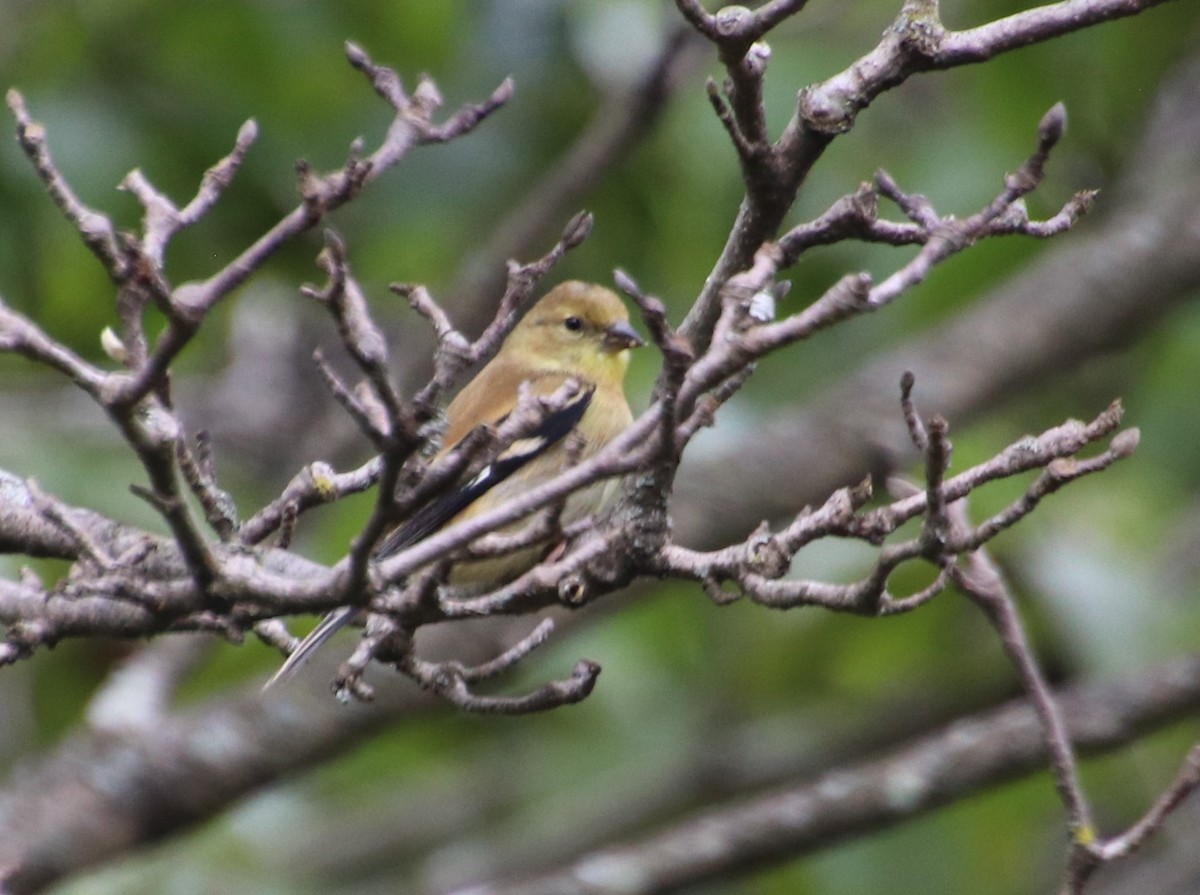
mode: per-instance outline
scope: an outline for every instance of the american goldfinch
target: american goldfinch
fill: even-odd
[[[559,410],[548,414],[535,431],[517,441],[478,474],[435,499],[383,539],[375,558],[388,557],[440,529],[491,509],[555,476],[571,461],[566,436],[575,431],[582,437],[580,459],[585,459],[623,431],[633,419],[623,388],[630,350],[645,343],[630,324],[627,309],[615,293],[601,286],[572,281],[558,285],[536,303],[511,332],[494,358],[464,387],[447,408],[447,425],[441,457],[478,426],[499,423],[514,409],[523,390],[537,396],[551,396],[572,380],[580,386],[580,392]],[[548,544],[507,555],[458,563],[450,579],[454,584],[501,583],[536,565]],[[356,615],[354,606],[332,611],[295,649],[267,686],[290,676],[317,649]],[[560,519],[564,525],[601,509],[615,489],[614,481],[598,483],[569,496]],[[529,520],[521,520],[501,531],[517,533]]]

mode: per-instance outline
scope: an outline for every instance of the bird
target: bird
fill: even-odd
[[[547,414],[534,431],[518,439],[478,473],[438,496],[382,539],[373,556],[377,560],[391,556],[443,528],[485,512],[550,479],[574,463],[595,453],[632,424],[632,412],[623,388],[631,350],[646,344],[631,324],[626,306],[614,292],[602,286],[576,281],[560,283],[537,301],[511,331],[494,357],[463,388],[446,408],[447,424],[442,447],[434,461],[450,451],[479,426],[500,424],[514,409],[523,393],[548,398],[573,381],[578,388],[562,407]],[[449,576],[453,584],[501,584],[538,564],[549,544],[541,544],[507,555],[459,562]],[[263,689],[290,677],[326,642],[354,618],[359,608],[347,605],[332,611],[299,643]],[[598,482],[568,496],[559,521],[563,526],[602,509],[616,491],[616,481]],[[531,523],[525,518],[499,530],[511,535]],[[567,446],[570,433],[577,433],[578,448]]]

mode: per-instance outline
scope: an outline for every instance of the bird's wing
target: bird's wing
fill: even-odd
[[[579,422],[590,405],[594,389],[586,389],[560,409],[547,415],[533,431],[517,440],[470,480],[439,496],[416,512],[411,518],[384,538],[376,552],[376,559],[386,558],[419,541],[441,528],[480,497],[563,439]],[[507,417],[506,413],[495,422],[500,423]],[[535,390],[541,392],[547,390],[543,386]]]
[[[534,431],[516,441],[469,481],[441,495],[422,508],[405,523],[384,538],[376,552],[377,559],[392,555],[437,531],[484,494],[562,440],[579,422],[590,405],[595,389],[589,387],[556,412],[547,415]],[[321,646],[353,619],[358,612],[357,607],[342,607],[327,614],[313,631],[302,640],[264,687],[264,690],[291,677]],[[535,394],[550,395],[571,377],[555,375],[540,378],[531,385]],[[476,396],[468,387],[447,409],[451,418],[450,433],[461,427],[463,410],[461,399],[473,400]],[[486,416],[473,414],[469,406],[465,413],[469,417],[499,424],[515,407],[518,390],[515,383],[511,391],[515,398],[499,410],[498,416],[490,420]]]

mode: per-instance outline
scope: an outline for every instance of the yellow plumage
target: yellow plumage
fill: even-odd
[[[625,306],[615,294],[603,287],[573,281],[559,285],[538,302],[514,329],[496,356],[459,394],[447,408],[446,451],[456,444],[478,425],[497,422],[514,409],[521,386],[527,382],[534,395],[549,396],[571,379],[592,392],[590,403],[575,429],[582,437],[581,460],[588,457],[625,429],[633,419],[624,391],[624,380],[629,361],[629,349],[642,343],[630,324]],[[564,438],[471,504],[451,524],[485,512],[562,472],[568,460],[568,439]],[[455,583],[491,583],[516,575],[535,564],[542,551],[533,550],[487,561],[460,564],[452,578]],[[614,492],[614,482],[596,484],[569,497],[562,518],[564,525],[602,508],[606,498]],[[505,531],[517,531],[524,523],[519,521]]]
[[[644,343],[630,325],[626,307],[612,291],[596,285],[573,281],[558,285],[532,307],[506,339],[496,356],[465,386],[448,407],[443,454],[479,425],[496,424],[514,409],[524,384],[536,395],[550,396],[572,379],[591,394],[572,432],[582,444],[581,460],[600,449],[628,426],[633,418],[623,389],[630,349]],[[569,460],[568,437],[559,437],[438,527],[459,522],[495,507],[562,472]],[[456,583],[498,584],[536,565],[548,545],[504,556],[458,564],[451,579]],[[354,610],[348,608],[332,611],[296,649],[267,685],[289,676],[315,650],[353,617]],[[599,510],[614,490],[614,483],[598,483],[568,497],[562,519],[565,524]],[[383,541],[380,555],[392,554],[414,542],[405,524]],[[438,501],[460,506],[465,491],[449,492],[424,511],[438,518]],[[512,534],[529,522],[524,519],[503,530]]]

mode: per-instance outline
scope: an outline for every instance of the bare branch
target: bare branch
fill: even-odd
[[[102,263],[114,282],[122,282],[128,274],[127,263],[111,219],[83,204],[55,165],[47,144],[45,127],[29,116],[22,93],[11,88],[7,94],[7,103],[18,124],[18,139],[24,151],[33,163],[51,198],[67,218],[78,230],[83,241]]]
[[[498,221],[480,247],[466,260],[457,279],[447,294],[456,297],[456,307],[471,315],[471,331],[486,320],[479,309],[490,308],[493,296],[504,287],[504,261],[530,255],[567,213],[586,204],[586,196],[654,128],[680,80],[679,74],[690,62],[689,30],[681,26],[667,37],[658,56],[632,90],[608,96],[566,152],[533,186],[523,191],[519,203]]]
[[[319,504],[336,500],[351,494],[361,493],[374,485],[378,478],[380,461],[375,458],[351,472],[339,474],[327,463],[317,461],[305,467],[288,484],[279,498],[266,506],[240,527],[238,536],[248,545],[260,543],[279,527],[290,507],[297,514]]]
[[[199,432],[196,437],[197,449],[195,455],[184,439],[180,439],[176,446],[176,454],[181,472],[189,487],[205,511],[206,520],[222,540],[228,541],[234,534],[238,523],[237,507],[231,495],[218,487],[211,463],[211,444],[207,432]]]
[[[517,715],[545,711],[578,702],[590,695],[601,669],[599,665],[585,660],[578,661],[569,678],[548,682],[526,696],[485,696],[474,693],[469,687],[472,671],[453,664],[424,662],[413,657],[405,662],[405,671],[419,681],[425,688],[433,691],[461,709],[472,712]],[[509,664],[511,656],[520,654],[523,644],[494,661]]]
[[[110,380],[105,373],[85,361],[67,347],[53,340],[27,318],[10,308],[0,299],[0,351],[14,352],[59,371],[70,378],[74,383],[94,397],[100,396]]]
[[[853,127],[856,116],[882,94],[921,72],[983,61],[1018,47],[1050,39],[1104,21],[1136,14],[1164,0],[1067,0],[1019,13],[974,29],[954,33],[942,26],[935,1],[909,0],[877,46],[838,75],[800,91],[797,111],[771,149],[773,176],[761,179],[747,178],[747,193],[720,257],[706,279],[705,287],[680,329],[700,349],[707,347],[720,307],[720,292],[729,278],[747,267],[762,244],[774,238],[813,166],[833,140]],[[768,3],[754,14],[740,8],[730,18],[739,34],[750,37],[770,7],[772,16],[791,14],[788,4]],[[695,27],[712,40],[720,40],[715,16],[709,16],[695,0],[676,4]]]
[[[424,288],[405,284],[393,284],[392,290],[409,298],[415,309],[433,323],[441,350],[435,355],[435,374],[412,400],[418,414],[431,415],[440,395],[451,386],[467,367],[484,363],[492,357],[532,300],[534,287],[568,252],[582,244],[592,232],[594,218],[590,212],[580,211],[569,219],[555,245],[542,257],[529,263],[509,262],[507,285],[492,320],[476,340],[469,342],[451,324],[449,318]]]
[[[404,93],[394,72],[375,65],[359,47],[348,43],[346,52],[352,64],[370,76],[378,91],[398,113],[381,145],[366,158],[360,158],[359,146],[352,146],[348,161],[342,169],[320,178],[303,164],[300,171],[302,202],[231,262],[204,281],[182,285],[175,289],[170,302],[171,319],[168,327],[158,341],[146,363],[123,388],[118,401],[130,405],[144,396],[159,382],[170,364],[189,341],[202,318],[220,301],[240,285],[288,241],[321,221],[328,213],[346,203],[364,187],[399,162],[416,146],[431,142],[441,142],[466,133],[507,100],[511,93],[511,82],[504,82],[483,105],[465,107],[442,126],[435,125],[431,119],[441,100],[431,82],[425,82],[411,98]]]
[[[1143,817],[1122,834],[1099,843],[1090,853],[1101,855],[1106,862],[1129,856],[1143,845],[1149,838],[1160,830],[1170,816],[1200,785],[1200,743],[1189,751],[1176,778],[1163,792]]]
[[[742,6],[726,6],[714,14],[708,14],[699,0],[676,0],[676,6],[684,17],[698,32],[731,52],[739,47],[746,47],[758,40],[787,18],[800,12],[808,0],[769,0],[753,11]]]
[[[166,196],[153,187],[139,169],[132,170],[119,186],[135,195],[145,211],[141,249],[156,267],[161,268],[164,262],[167,244],[177,232],[196,223],[212,209],[232,183],[258,133],[257,123],[249,119],[239,129],[233,151],[206,171],[196,194],[181,211]]]
[[[808,772],[750,798],[740,795],[654,830],[639,830],[617,844],[602,843],[558,867],[504,883],[493,881],[478,884],[494,895],[577,890],[582,884],[598,895],[658,895],[726,877],[748,867],[788,860],[850,837],[902,823],[969,794],[1044,768],[1046,743],[1035,710],[1023,703],[959,719],[938,731],[903,744],[859,764],[828,769],[814,779]],[[1104,751],[1132,740],[1150,717],[1176,718],[1200,703],[1200,659],[1191,656],[1142,677],[1118,684],[1077,686],[1054,695],[1067,721],[1071,740],[1090,752]]]
[[[349,354],[366,375],[374,397],[381,403],[386,415],[383,428],[388,441],[379,447],[385,450],[397,450],[402,443],[416,444],[416,422],[401,396],[391,381],[388,368],[388,351],[385,337],[371,318],[366,298],[350,270],[344,242],[333,230],[326,231],[326,247],[318,260],[330,278],[324,290],[304,286],[301,291],[325,305],[336,322],[339,335]]]
[[[1007,527],[1006,521],[1027,514],[1041,497],[1078,478],[1130,455],[1137,445],[1137,430],[1120,433],[1108,450],[1090,460],[1069,460],[1081,449],[1112,432],[1120,420],[1119,407],[1111,407],[1090,424],[1071,423],[1019,441],[989,461],[944,480],[949,447],[942,422],[929,425],[926,446],[926,484],[886,506],[859,512],[871,495],[869,484],[835,492],[819,509],[802,511],[788,526],[772,534],[763,526],[742,543],[714,551],[698,552],[671,545],[657,553],[656,572],[698,581],[720,602],[729,602],[733,595],[719,586],[729,580],[754,602],[782,610],[807,605],[871,615],[890,615],[912,610],[938,594],[946,586],[946,569],[960,555],[974,551]],[[919,515],[925,520],[919,537],[883,547],[870,571],[859,581],[844,585],[783,577],[796,553],[813,540],[833,535],[862,539],[878,545],[905,523]],[[979,527],[954,529],[947,523],[948,506],[990,481],[1009,477],[1031,468],[1046,468],[1024,496]],[[887,590],[888,579],[900,565],[922,559],[938,566],[939,576],[928,588],[907,597],[896,597]]]
[[[1067,812],[1073,847],[1089,849],[1096,836],[1092,813],[1080,782],[1073,749],[1062,713],[1055,701],[1035,657],[1012,599],[994,562],[980,550],[968,556],[966,568],[952,568],[951,573],[956,585],[980,606],[1000,635],[1002,644],[1016,668],[1045,733],[1056,785]]]

